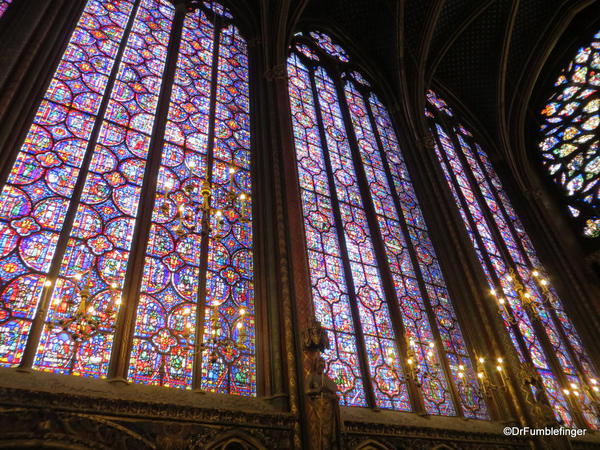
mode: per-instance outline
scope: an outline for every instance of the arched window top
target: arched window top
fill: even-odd
[[[214,13],[219,15],[224,18],[229,19],[233,19],[233,16],[227,8],[220,3],[212,0],[204,1],[203,4],[205,7]]]
[[[323,33],[295,34],[288,60],[289,92],[306,241],[307,259],[312,291],[311,298],[315,316],[327,331],[332,347],[325,355],[329,375],[338,385],[342,403],[348,406],[370,406],[407,411],[423,409],[432,414],[488,419],[486,403],[478,388],[475,366],[471,360],[450,297],[399,143],[390,114],[365,77],[355,68],[346,52]],[[409,386],[423,393],[410,399]]]
[[[554,85],[555,89],[541,112],[541,120],[539,149],[543,166],[553,182],[562,189],[568,212],[573,219],[581,228],[584,236],[591,238],[600,238],[600,151],[599,147],[600,103],[599,93],[600,85],[600,30],[593,38],[590,44],[579,49],[575,57],[561,73]]]
[[[290,47],[293,55],[297,55],[301,59],[303,64],[312,67],[323,67],[325,71],[333,69],[338,73],[339,71],[343,83],[351,82],[359,89],[365,90],[369,92],[373,91],[373,83],[369,80],[367,75],[362,72],[346,50],[340,45],[336,43],[328,34],[318,31],[303,31],[295,34]]]
[[[435,107],[438,111],[442,112],[452,117],[454,114],[448,104],[433,91],[431,90],[427,90],[426,97],[430,104]],[[430,112],[428,115],[432,117]],[[426,113],[427,114],[427,110]]]
[[[88,0],[56,69],[0,193],[0,365],[32,367],[37,370],[94,377],[123,376],[132,382],[252,396],[256,394],[251,153],[249,83],[247,45],[227,10],[215,1],[198,2],[186,11],[176,9],[170,0]]]
[[[337,59],[342,62],[348,62],[349,58],[345,50],[339,45],[333,42],[332,38],[328,35],[324,33],[316,31],[312,31],[308,33],[308,34],[317,45],[327,54]]]

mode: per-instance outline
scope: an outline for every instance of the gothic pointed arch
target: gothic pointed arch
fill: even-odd
[[[2,181],[0,226],[5,237],[0,243],[0,365],[30,367],[36,370],[95,377],[125,376],[133,382],[252,396],[256,391],[252,194],[248,45],[229,9],[214,0],[176,5],[167,0],[88,0],[45,92],[28,131]]]
[[[455,415],[484,419],[488,417],[484,400],[480,396],[474,369],[432,244],[399,145],[390,115],[369,80],[356,67],[347,51],[329,35],[320,31],[308,30],[294,34],[288,60],[289,91],[309,269],[314,313],[328,333],[332,348],[326,352],[329,376],[337,382],[343,404],[350,406],[372,406],[409,411],[421,404],[430,414]]]
[[[263,444],[253,437],[241,431],[237,430],[233,431],[230,431],[218,436],[208,444],[202,444],[202,449],[211,450],[266,450],[266,448]]]

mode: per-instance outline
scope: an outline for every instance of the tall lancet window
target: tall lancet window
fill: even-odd
[[[558,420],[568,426],[580,425],[598,429],[600,422],[590,399],[598,391],[596,371],[563,307],[561,300],[545,275],[532,243],[504,190],[485,152],[469,130],[460,123],[452,109],[432,91],[428,91],[427,98],[429,103],[425,112],[428,118],[434,140],[434,149],[469,236],[487,279],[491,295],[496,299],[498,310],[523,366],[542,379],[543,389],[538,393],[548,401]]]
[[[416,409],[439,415],[461,415],[472,418],[487,418],[486,406],[479,394],[475,373],[405,164],[389,114],[367,81],[352,66],[347,53],[324,33],[298,33],[294,38],[288,62],[289,90],[309,268],[314,312],[329,334],[331,348],[326,354],[329,375],[337,382],[343,405],[369,406],[408,411]]]
[[[228,11],[217,2],[204,2],[191,11],[176,10],[169,0],[88,0],[0,194],[0,363],[5,366],[31,366],[37,370],[97,377],[111,376],[118,367],[134,382],[246,395],[255,394],[254,331],[248,64],[246,44]]]
[[[597,32],[588,46],[580,48],[575,57],[562,72],[555,83],[553,92],[541,114],[541,137],[539,145],[543,164],[554,183],[558,184],[565,194],[566,207],[574,221],[578,223],[585,237],[600,238],[600,151],[599,147],[600,103],[600,32]]]

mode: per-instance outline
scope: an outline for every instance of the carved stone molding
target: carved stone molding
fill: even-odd
[[[0,387],[0,407],[32,407],[74,411],[120,417],[142,417],[157,420],[161,419],[211,423],[226,423],[232,425],[252,427],[253,426],[283,428],[293,428],[294,419],[291,414],[280,412],[267,413],[260,411],[249,411],[229,410],[216,408],[201,408],[178,404],[153,403],[138,401],[109,399],[83,395],[76,395]]]
[[[140,417],[109,417],[102,415],[86,414],[46,409],[20,408],[0,408],[0,448],[41,448],[46,445],[62,448],[110,450],[114,449],[141,450],[151,449],[170,450],[197,449],[219,449],[229,442],[242,443],[242,448],[255,449],[282,449],[291,448],[292,434],[290,426],[283,428],[268,422],[264,422],[242,431],[239,426],[231,426],[227,417],[216,415],[211,423],[178,422],[176,415],[165,421],[157,421]]]
[[[397,425],[344,421],[344,438],[345,448],[352,449],[375,448],[387,449],[403,448],[428,450],[433,449],[506,449],[531,448],[529,440],[487,433],[475,433],[463,431],[415,427]],[[369,441],[376,442],[379,446],[371,443],[371,447],[365,447],[364,444]]]

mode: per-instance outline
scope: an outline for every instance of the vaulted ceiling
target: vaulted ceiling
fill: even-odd
[[[424,88],[430,86],[432,82],[441,84],[469,109],[491,137],[496,137],[501,121],[508,121],[513,108],[522,98],[523,90],[534,88],[526,85],[532,71],[537,72],[535,66],[544,61],[577,14],[583,11],[591,22],[600,17],[600,2],[596,0],[348,0],[309,0],[302,17],[330,23],[344,33],[369,61],[381,70],[392,86],[396,85],[399,65],[398,52],[404,53],[408,78],[422,76]],[[581,29],[570,32],[576,35]]]

